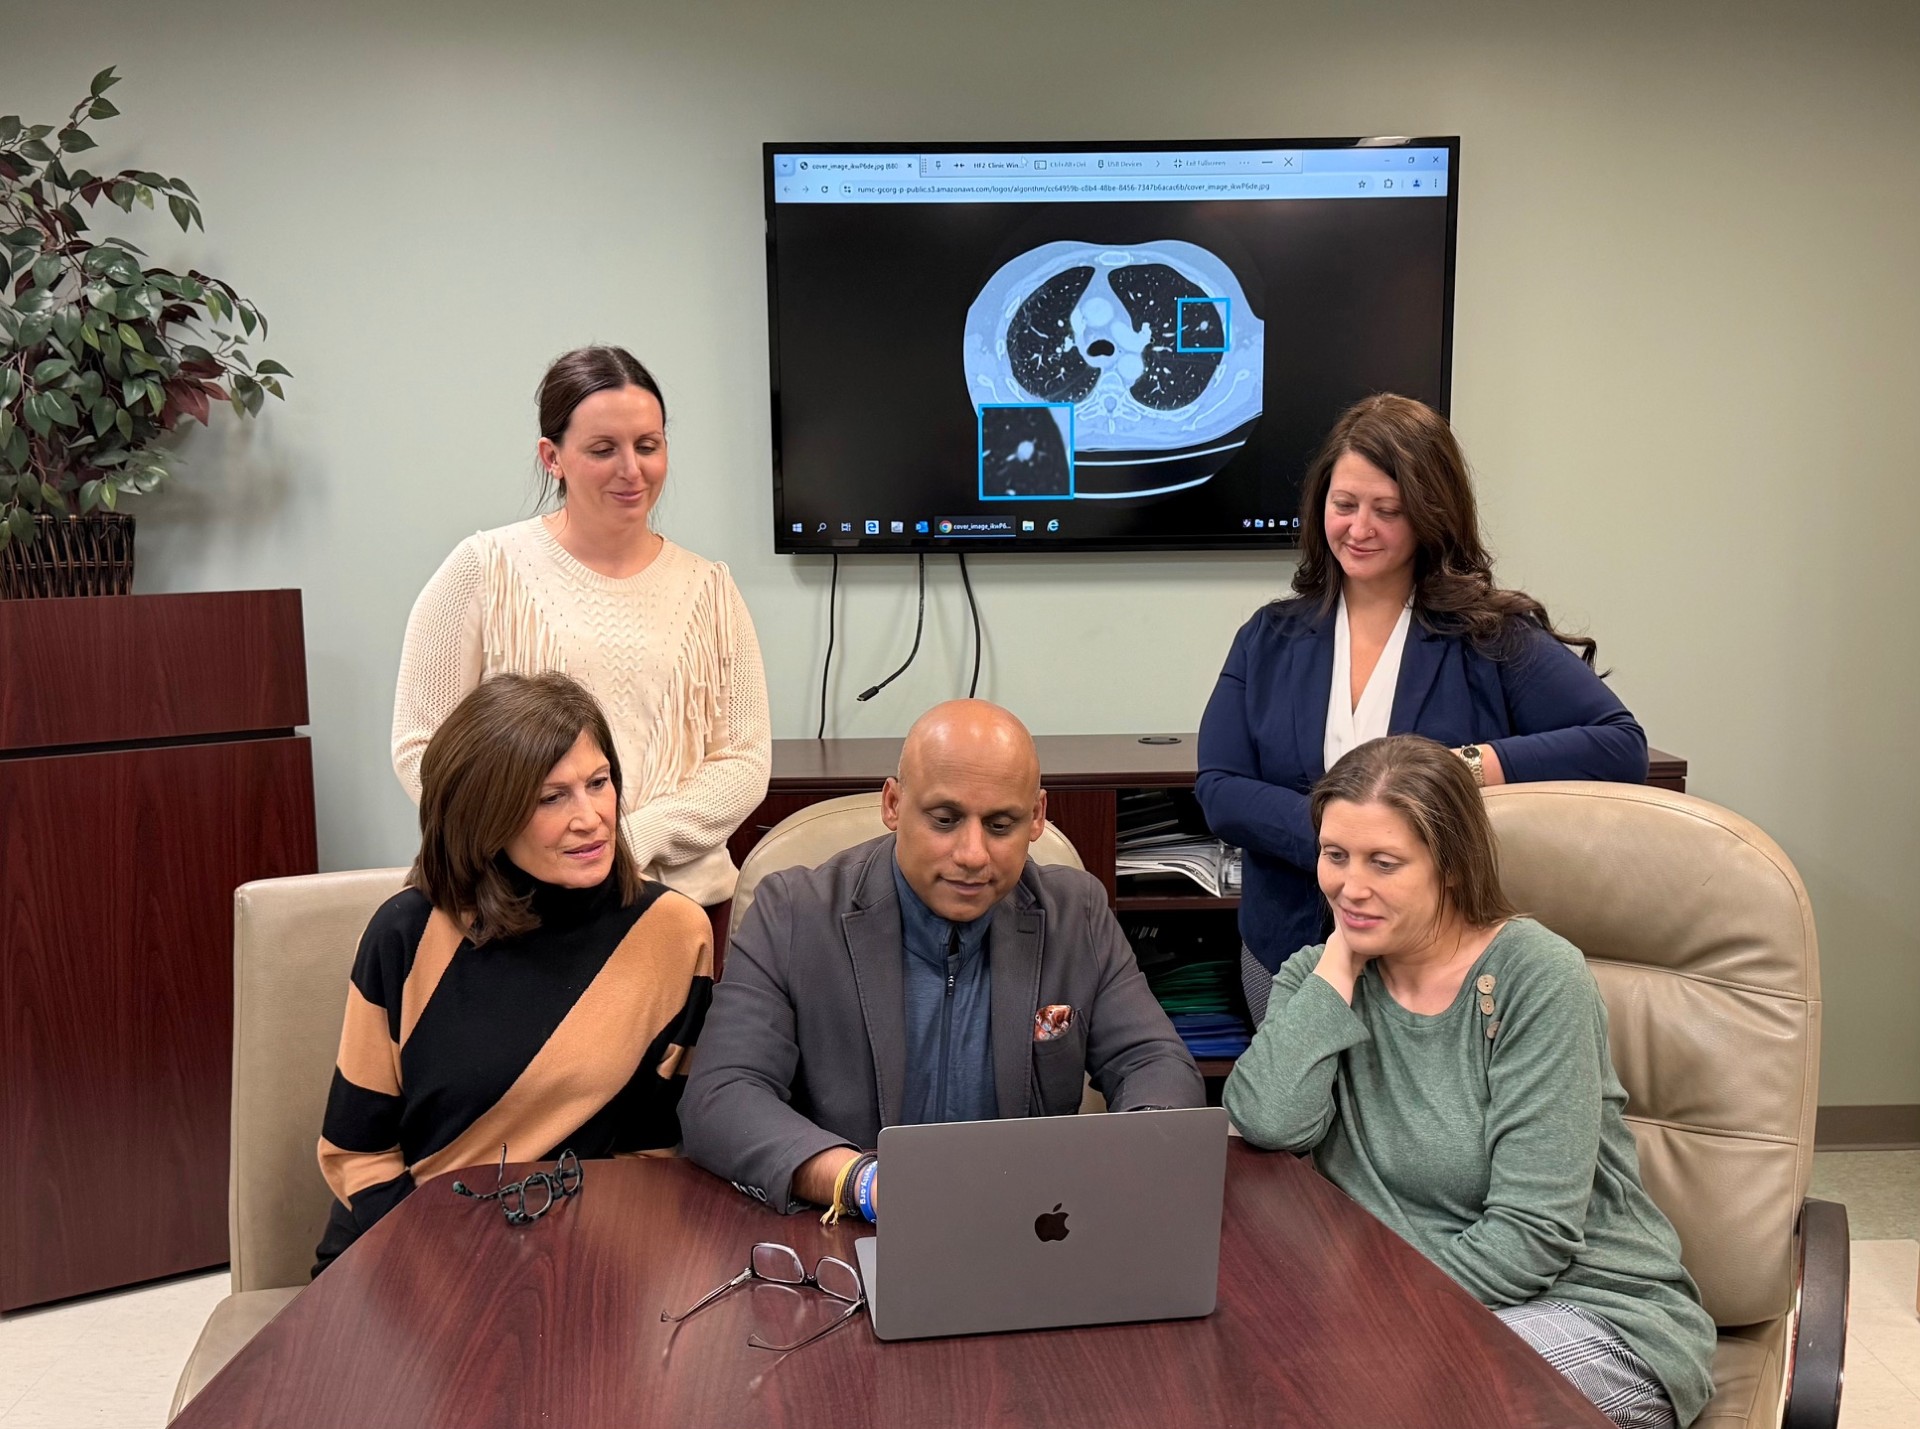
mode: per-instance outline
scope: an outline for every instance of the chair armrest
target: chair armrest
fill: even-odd
[[[1850,1267],[1848,1219],[1844,1204],[1810,1199],[1803,1202],[1798,1232],[1797,1309],[1789,1362],[1783,1429],[1834,1429],[1838,1421],[1845,1355]]]

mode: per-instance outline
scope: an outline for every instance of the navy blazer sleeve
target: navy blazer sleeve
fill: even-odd
[[[1497,753],[1508,783],[1561,779],[1644,783],[1648,770],[1648,741],[1637,721],[1591,667],[1565,645],[1537,626],[1529,631],[1523,650],[1497,665],[1513,734],[1487,742]]]
[[[1262,622],[1258,615],[1239,630],[1201,721],[1198,738],[1196,796],[1214,834],[1234,845],[1310,869],[1317,863],[1317,844],[1305,793],[1263,780],[1256,734],[1249,717],[1248,684],[1249,649]],[[1272,700],[1272,691],[1261,691],[1262,700]]]

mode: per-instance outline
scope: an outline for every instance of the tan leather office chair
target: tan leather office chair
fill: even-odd
[[[758,882],[769,872],[796,867],[815,868],[837,853],[888,832],[880,814],[880,793],[876,791],[824,800],[800,810],[780,821],[755,845],[741,865],[728,926],[739,929],[752,902]],[[1039,839],[1029,847],[1029,856],[1038,864],[1085,868],[1071,842],[1049,821]]]
[[[317,1169],[316,1148],[338,1048],[346,985],[361,934],[376,908],[401,888],[407,870],[394,868],[264,880],[243,885],[235,893],[235,1004],[229,1200],[231,1293],[215,1307],[180,1377],[169,1417],[176,1414],[232,1356],[305,1287],[333,1197]]]
[[[1837,1419],[1845,1329],[1848,1251],[1845,1208],[1808,1199],[1819,1071],[1821,1004],[1815,926],[1805,887],[1784,852],[1753,823],[1701,799],[1639,786],[1555,782],[1489,788],[1485,801],[1500,843],[1503,883],[1513,903],[1584,950],[1608,1007],[1613,1061],[1629,1096],[1627,1118],[1636,1136],[1645,1186],[1681,1234],[1684,1260],[1721,1332],[1714,1364],[1715,1396],[1695,1424],[1701,1429],[1833,1425]]]

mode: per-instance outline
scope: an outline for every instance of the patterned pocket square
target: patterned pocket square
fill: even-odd
[[[1034,1042],[1044,1042],[1054,1040],[1065,1034],[1071,1024],[1073,1013],[1072,1006],[1064,1004],[1054,1004],[1040,1007],[1034,1015]]]

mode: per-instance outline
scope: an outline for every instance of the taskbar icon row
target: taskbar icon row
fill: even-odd
[[[810,533],[817,537],[866,536],[927,536],[974,539],[1015,537],[1025,534],[1059,534],[1063,528],[1061,518],[1016,518],[993,516],[954,516],[911,520],[867,518],[859,521],[815,521]],[[801,537],[809,534],[809,524],[803,521],[790,522],[790,534]]]

